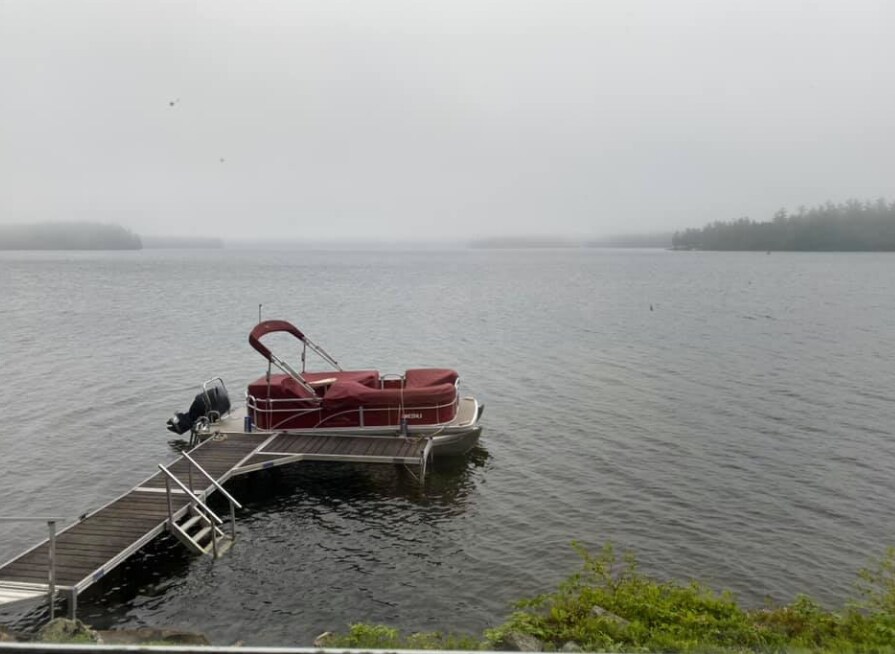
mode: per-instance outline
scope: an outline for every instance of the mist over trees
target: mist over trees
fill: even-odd
[[[586,247],[605,248],[660,248],[667,249],[671,246],[673,234],[670,232],[653,232],[655,233],[637,234],[624,234],[597,238],[586,242]]]
[[[714,222],[701,229],[688,229],[674,234],[672,242],[675,249],[717,250],[838,251],[895,251],[895,202],[888,203],[882,198],[870,203],[853,199],[841,204],[828,203],[809,209],[801,206],[795,214],[788,214],[785,209],[778,210],[771,221],[757,222],[745,217],[727,222]]]
[[[138,250],[142,248],[141,237],[118,225],[94,223],[74,223],[49,223],[6,225],[0,225],[0,250]]]
[[[223,240],[217,237],[178,237],[156,236],[144,236],[140,236],[143,249],[221,249],[224,247]]]

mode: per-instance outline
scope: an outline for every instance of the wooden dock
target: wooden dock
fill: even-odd
[[[238,504],[220,485],[234,476],[302,461],[327,461],[418,466],[424,478],[431,440],[418,438],[218,432],[124,494],[55,534],[50,526],[50,537],[0,567],[0,605],[55,595],[56,590],[68,597],[70,613],[75,615],[78,595],[152,540],[165,532],[172,533],[194,552],[217,555],[231,544],[236,532],[232,524],[229,537],[224,530],[224,521],[207,506],[206,499],[217,492],[230,501],[231,521]]]

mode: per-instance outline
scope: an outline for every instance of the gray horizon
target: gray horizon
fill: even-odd
[[[672,231],[745,216],[768,220],[776,209],[855,199],[895,198],[895,133],[890,116],[895,115],[895,42],[888,35],[895,5],[881,1],[794,0],[712,3],[684,0],[672,6],[641,0],[590,3],[555,1],[419,2],[391,0],[375,3],[270,0],[262,3],[134,0],[128,3],[8,0],[0,4],[0,224],[57,221],[113,222],[146,236],[220,237],[226,239],[456,241],[513,236],[579,239]]]

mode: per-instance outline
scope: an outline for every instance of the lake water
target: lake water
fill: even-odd
[[[750,606],[807,592],[833,607],[850,597],[857,570],[895,541],[895,257],[884,254],[779,254],[600,250],[482,251],[429,252],[265,252],[0,253],[0,445],[0,514],[55,514],[74,517],[117,496],[176,455],[164,421],[176,410],[185,410],[203,379],[221,374],[238,399],[246,382],[264,372],[264,362],[245,341],[262,303],[265,318],[288,318],[348,367],[374,367],[390,373],[418,366],[457,367],[466,390],[486,402],[481,450],[463,460],[439,461],[426,489],[391,467],[308,464],[247,477],[232,486],[248,507],[238,516],[239,542],[218,562],[190,557],[175,541],[160,540],[80,598],[79,616],[98,626],[178,626],[206,631],[217,643],[308,644],[316,634],[362,620],[383,622],[409,630],[439,629],[475,632],[503,621],[513,600],[548,590],[578,566],[571,540],[598,549],[605,541],[636,552],[645,570],[663,578],[696,579],[733,591]],[[43,536],[45,527],[0,524],[0,559],[7,560]],[[0,612],[0,621],[27,628],[44,618],[37,608],[29,613]]]

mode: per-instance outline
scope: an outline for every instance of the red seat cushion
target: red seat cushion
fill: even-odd
[[[289,398],[305,398],[312,397],[297,381],[285,374],[273,374],[270,379],[269,384],[266,376],[262,377],[249,384],[248,393],[256,398],[284,399]],[[379,375],[377,371],[363,370],[365,371],[341,371],[304,373],[304,378],[309,382],[313,382],[331,378],[341,381],[348,381],[375,388],[379,387]]]
[[[284,374],[271,375],[269,383],[266,376],[260,378],[248,385],[248,393],[257,399],[280,399],[303,398],[313,397],[300,384],[290,377]]]
[[[455,398],[456,390],[453,384],[442,384],[420,388],[403,389],[395,388],[376,389],[365,386],[355,382],[347,381],[338,381],[329,388],[324,396],[324,408],[328,410],[343,410],[359,406],[372,406],[381,407],[390,406],[407,408],[450,404]]]
[[[439,385],[444,384],[455,384],[458,378],[458,373],[454,370],[450,369],[430,368],[412,369],[406,371],[405,376],[405,388],[419,388]]]

